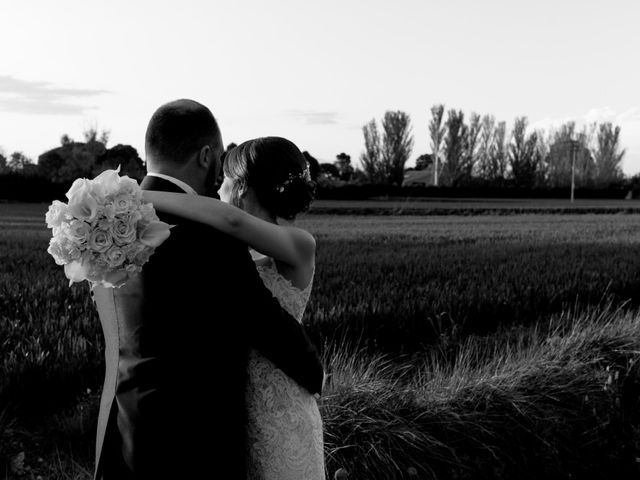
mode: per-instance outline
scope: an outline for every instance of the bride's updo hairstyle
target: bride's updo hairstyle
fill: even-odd
[[[260,205],[273,215],[291,221],[300,213],[307,211],[313,201],[315,193],[315,183],[311,180],[307,163],[302,153],[294,143],[282,137],[263,137],[244,142],[231,150],[224,159],[223,173],[232,180],[231,203],[239,207],[241,197],[248,187],[252,188]]]

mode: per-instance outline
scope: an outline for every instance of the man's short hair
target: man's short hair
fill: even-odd
[[[193,154],[206,145],[214,146],[220,137],[218,125],[211,111],[205,106],[195,101],[186,99],[181,99],[164,104],[155,111],[150,120],[145,134],[145,149],[148,156],[152,156],[154,160],[180,162],[185,161]]]

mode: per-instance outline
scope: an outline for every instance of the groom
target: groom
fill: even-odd
[[[97,430],[96,478],[106,480],[223,478],[245,480],[245,387],[248,349],[254,347],[311,393],[320,393],[323,373],[317,354],[299,323],[282,309],[260,279],[246,245],[209,227],[179,218],[160,214],[160,219],[172,225],[171,235],[154,253],[140,275],[118,289],[94,288],[94,297],[105,337],[106,372]],[[219,128],[209,109],[193,100],[178,100],[161,106],[152,116],[147,129],[145,143],[148,173],[142,183],[142,189],[205,195],[212,192],[219,170],[223,146]]]

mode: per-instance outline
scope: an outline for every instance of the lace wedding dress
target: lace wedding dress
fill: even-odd
[[[253,480],[325,480],[322,427],[322,422],[315,397],[288,377],[271,362],[255,350],[251,350],[248,363],[249,375],[247,390],[248,420],[248,479]],[[298,289],[279,273],[273,260],[252,252],[259,273],[265,285],[279,301],[282,307],[300,322],[309,298],[313,281],[303,290]]]

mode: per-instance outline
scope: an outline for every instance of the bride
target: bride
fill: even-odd
[[[296,215],[306,210],[313,199],[314,188],[304,156],[292,142],[280,137],[265,137],[244,142],[229,152],[223,165],[224,181],[219,191],[221,201],[208,197],[144,190],[144,200],[153,204],[156,209],[209,225],[248,244],[262,280],[284,308],[300,322],[310,295],[315,269],[315,240],[310,233],[291,224]],[[253,349],[249,356],[247,391],[248,420],[247,425],[247,455],[249,478],[253,480],[325,480],[323,450],[322,423],[316,398],[289,378],[270,361]]]

